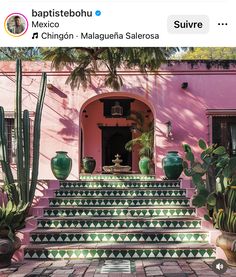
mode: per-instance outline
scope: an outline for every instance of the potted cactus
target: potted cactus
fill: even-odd
[[[193,205],[200,207],[205,206],[209,212],[205,215],[205,219],[212,222],[213,226],[217,229],[221,230],[222,234],[217,238],[217,245],[223,249],[227,257],[229,264],[236,265],[236,187],[236,157],[230,157],[226,151],[225,147],[214,144],[209,146],[203,140],[199,140],[198,144],[202,151],[200,159],[196,159],[189,145],[185,144],[183,146],[185,153],[185,160],[183,163],[184,171],[185,175],[191,177],[192,181],[196,188],[196,194],[193,199]]]

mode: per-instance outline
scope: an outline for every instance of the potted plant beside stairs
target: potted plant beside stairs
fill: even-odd
[[[29,203],[25,204],[21,203],[15,204],[9,199],[6,204],[3,200],[0,209],[0,268],[6,267],[11,264],[11,259],[15,251],[19,249],[21,245],[20,239],[16,236],[17,231],[25,226],[25,219],[27,214],[27,210]]]
[[[154,124],[153,120],[148,123],[145,124],[145,121],[143,116],[141,112],[132,112],[130,118],[127,118],[133,120],[136,122],[135,131],[137,131],[141,133],[138,137],[134,138],[126,143],[125,147],[127,151],[132,151],[133,147],[136,145],[140,146],[139,153],[139,169],[141,173],[146,175],[150,173],[153,168],[153,154],[154,132]]]
[[[198,144],[202,151],[201,156],[200,154],[201,161],[196,159],[189,145],[183,145],[186,159],[183,164],[185,174],[190,177],[191,177],[192,181],[196,188],[196,194],[192,202],[194,206],[207,208],[208,212],[205,216],[205,219],[213,223],[214,228],[219,229],[222,233],[217,239],[217,245],[223,249],[230,265],[236,266],[236,157],[230,157],[224,146],[218,146],[215,144],[208,146],[205,141],[199,140]]]

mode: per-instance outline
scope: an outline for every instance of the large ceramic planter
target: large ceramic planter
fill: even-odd
[[[4,268],[10,266],[12,257],[16,250],[20,248],[21,242],[19,238],[17,236],[14,241],[12,241],[8,238],[2,238],[0,234],[0,268]]]
[[[96,162],[94,158],[92,157],[84,157],[82,160],[83,164],[83,168],[85,173],[93,173],[94,170],[96,166]]]
[[[72,160],[67,154],[67,152],[63,151],[57,151],[56,154],[57,152],[56,156],[51,159],[51,169],[55,177],[59,180],[64,180],[69,176],[72,166]]]
[[[141,157],[139,161],[139,169],[142,174],[146,175],[150,173],[150,158],[143,156],[145,157]]]
[[[177,151],[169,151],[162,161],[162,166],[164,171],[167,178],[171,180],[177,180],[180,176],[183,170],[183,159],[179,156]]]
[[[234,233],[226,232],[222,231],[222,233],[217,239],[216,243],[224,252],[228,260],[227,263],[232,266],[236,266],[236,234]]]

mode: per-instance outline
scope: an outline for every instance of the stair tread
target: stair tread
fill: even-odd
[[[96,230],[86,229],[75,229],[70,228],[66,229],[56,229],[50,228],[48,229],[37,229],[30,233],[32,234],[36,234],[34,233],[41,234],[47,234],[54,233],[52,234],[59,233],[78,233],[78,230],[79,230],[79,234],[84,233],[84,234],[89,233],[100,233],[117,234],[115,233],[131,234],[135,233],[136,234],[151,234],[166,233],[164,234],[171,233],[185,233],[183,234],[192,233],[208,233],[208,230],[200,229],[198,230],[190,228],[186,230],[187,229],[172,229],[154,228],[150,229],[148,228],[136,229],[132,228],[126,229],[116,229],[112,228],[102,229],[97,228]]]
[[[146,242],[138,243],[111,243],[112,242],[104,243],[71,243],[65,242],[65,243],[43,244],[42,243],[38,244],[34,244],[32,243],[24,247],[26,249],[40,250],[41,249],[48,249],[48,248],[57,250],[62,249],[118,249],[120,250],[125,249],[123,250],[132,249],[206,249],[206,248],[210,249],[214,249],[215,247],[214,245],[207,243],[177,243],[179,244],[173,243],[157,243],[144,243]]]

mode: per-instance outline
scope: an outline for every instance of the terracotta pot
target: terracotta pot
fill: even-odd
[[[228,260],[227,263],[232,266],[236,266],[236,234],[234,233],[226,232],[222,231],[222,234],[218,237],[216,241],[216,245],[220,247],[225,253],[226,256]]]
[[[21,244],[21,242],[19,238],[17,237],[16,236],[14,241],[12,241],[8,238],[4,238],[0,237],[0,268],[4,268],[9,266],[11,263],[11,259],[16,250],[20,248]]]
[[[177,180],[180,176],[183,170],[183,164],[182,166],[183,160],[178,154],[178,151],[169,151],[162,161],[162,166],[164,171],[167,178],[171,180]]]
[[[55,177],[59,180],[64,180],[69,176],[72,166],[72,160],[67,154],[67,152],[63,151],[57,151],[56,154],[57,152],[56,156],[51,159],[51,169]]]

